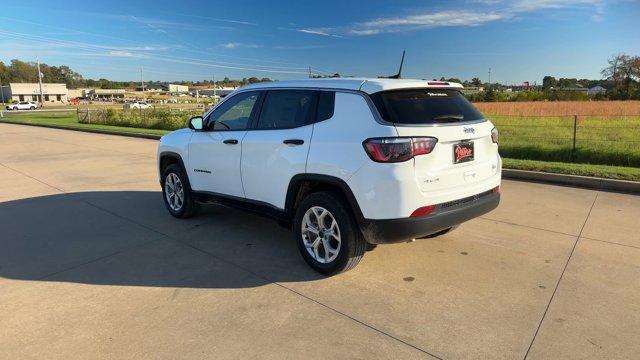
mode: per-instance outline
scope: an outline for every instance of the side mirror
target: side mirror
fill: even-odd
[[[193,130],[198,131],[204,130],[203,129],[203,118],[200,116],[197,116],[190,118],[188,122],[188,127]]]

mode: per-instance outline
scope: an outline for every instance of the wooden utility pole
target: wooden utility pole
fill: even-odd
[[[38,57],[36,58],[37,62],[37,69],[38,75],[37,73],[39,85],[39,92],[40,96],[39,98],[41,108],[43,105],[43,99],[42,80],[42,74],[40,70],[40,65]]]
[[[144,96],[145,86],[144,88],[143,72],[143,68],[141,65],[141,86],[143,94]]]

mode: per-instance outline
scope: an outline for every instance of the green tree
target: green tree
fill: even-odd
[[[546,75],[543,79],[543,88],[546,89],[554,88],[558,86],[558,81],[555,77]]]

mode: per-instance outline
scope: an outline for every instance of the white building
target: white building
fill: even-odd
[[[185,85],[171,84],[166,84],[166,91],[168,91],[170,93],[185,93],[189,92],[189,87]]]
[[[2,86],[1,90],[1,95],[5,102],[10,101],[18,102],[19,101],[28,101],[43,102],[44,104],[66,102],[68,101],[68,90],[65,83],[42,83],[42,91],[43,99],[40,99],[40,88],[38,83],[11,83],[7,86]]]
[[[603,87],[598,85],[591,88],[587,90],[588,95],[593,96],[606,93],[607,89]]]
[[[233,87],[217,87],[214,91],[213,87],[212,89],[201,89],[198,91],[200,95],[211,96],[215,95],[214,94],[218,96],[223,97],[237,89]]]
[[[93,100],[108,100],[112,101],[116,99],[124,99],[125,95],[125,89],[91,89],[86,96]]]

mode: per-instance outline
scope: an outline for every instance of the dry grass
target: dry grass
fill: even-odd
[[[627,116],[633,116],[640,117],[640,101],[560,101],[556,102],[500,102],[478,103],[474,104],[480,111],[487,115],[537,116],[585,115],[594,115],[600,118]]]

